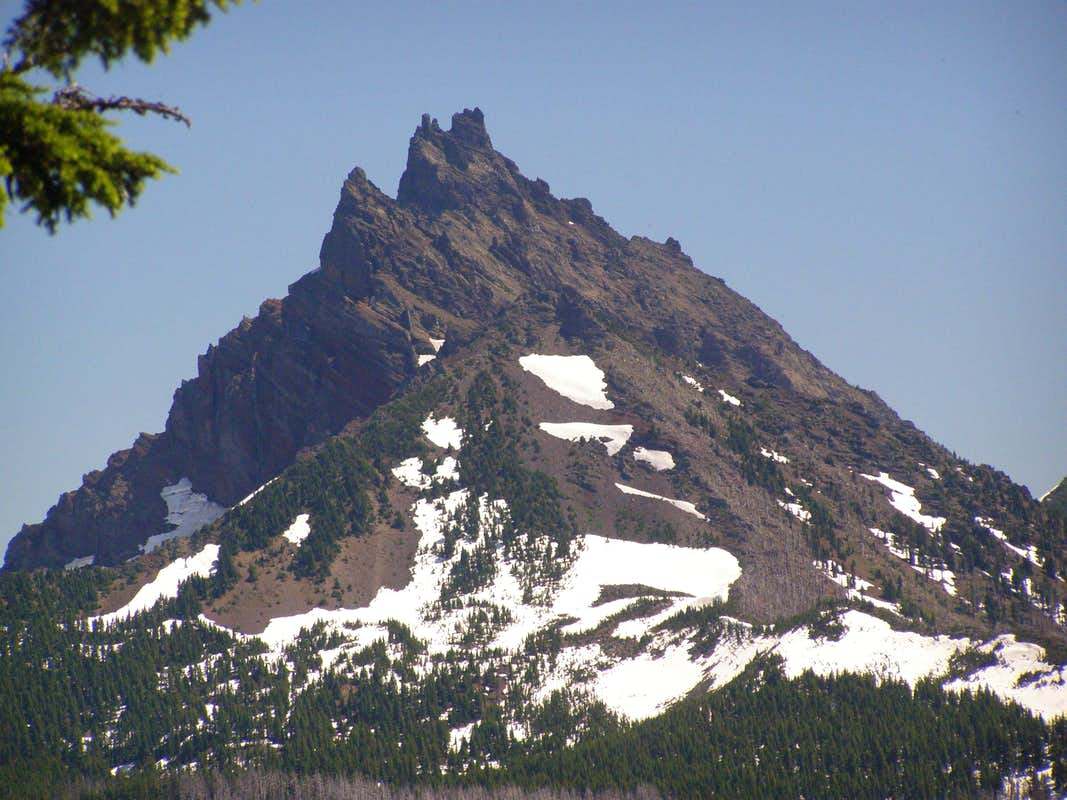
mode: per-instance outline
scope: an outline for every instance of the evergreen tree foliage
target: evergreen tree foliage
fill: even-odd
[[[130,151],[110,130],[115,122],[103,115],[114,110],[154,115],[190,123],[175,107],[134,97],[96,97],[73,81],[75,72],[86,58],[97,57],[106,69],[130,54],[147,63],[209,21],[212,10],[226,11],[232,0],[29,0],[21,13],[10,25],[3,40],[3,61],[0,72],[0,228],[6,206],[13,200],[36,212],[38,223],[54,233],[59,223],[90,216],[93,203],[114,215],[127,204],[134,204],[148,180],[176,170],[152,153]]]

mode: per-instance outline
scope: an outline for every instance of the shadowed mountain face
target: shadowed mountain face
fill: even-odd
[[[692,263],[673,238],[663,244],[615,233],[585,199],[557,199],[544,181],[525,178],[514,163],[493,149],[479,109],[455,114],[449,131],[425,116],[410,141],[407,165],[394,200],[375,187],[358,167],[347,176],[316,270],[294,282],[283,300],[269,300],[199,357],[197,376],[178,387],[164,433],[143,436],[59,500],[41,524],[25,526],[8,547],[5,570],[58,567],[92,555],[97,565],[121,563],[183,519],[168,499],[183,478],[218,514],[329,439],[420,381],[497,342],[505,329],[511,346],[560,353],[591,353],[604,368],[615,404],[609,422],[635,426],[634,443],[675,453],[678,468],[648,478],[651,489],[695,503],[720,541],[739,557],[744,570],[735,597],[757,619],[800,613],[820,598],[843,591],[810,564],[859,560],[861,571],[891,575],[953,565],[967,607],[928,576],[912,593],[935,597],[947,616],[976,614],[984,594],[1005,566],[1020,598],[1042,596],[1023,613],[1034,627],[1052,631],[1064,556],[1062,522],[1002,474],[963,463],[896,415],[875,394],[852,387],[795,344],[775,321]],[[567,498],[602,532],[616,531],[623,508],[612,485],[645,473],[631,451],[579,469],[562,449],[537,465],[558,480]],[[911,501],[926,514],[946,518],[931,541],[931,527],[899,513]],[[529,412],[533,424],[557,408],[531,388]],[[982,521],[1006,535],[1016,551],[989,536],[972,546]],[[684,542],[701,537],[690,519],[673,520]],[[893,555],[897,551],[922,552],[929,563]],[[870,530],[896,531],[896,544]],[[513,363],[516,382],[530,378]]]

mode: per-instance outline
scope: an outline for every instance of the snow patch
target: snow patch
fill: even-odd
[[[1014,700],[1048,720],[1067,714],[1067,667],[1051,665],[1044,661],[1044,649],[1035,644],[1016,641],[1014,635],[1006,634],[980,647],[980,651],[996,654],[996,663],[946,685],[946,689],[972,689],[986,688],[1002,698]],[[1027,679],[1020,685],[1020,680],[1024,675]]]
[[[297,516],[292,524],[281,535],[291,543],[298,546],[307,538],[311,531],[310,522],[309,524],[310,515],[306,513],[302,513]]]
[[[811,513],[807,510],[798,502],[786,502],[781,500],[777,500],[778,505],[803,522],[808,522],[811,518]]]
[[[768,458],[778,463],[784,464],[789,463],[789,459],[772,450],[762,447],[760,449],[760,453],[763,457]]]
[[[675,468],[675,462],[671,453],[667,451],[647,449],[643,447],[637,447],[633,453],[635,460],[649,464],[655,471],[663,471]]]
[[[599,369],[588,355],[567,356],[530,354],[520,358],[519,362],[523,369],[532,373],[542,380],[550,389],[577,403],[589,406],[595,409],[606,410],[614,408],[614,404],[605,397],[606,383],[603,371]]]
[[[458,461],[454,456],[448,455],[438,464],[432,477],[423,473],[423,460],[417,456],[406,459],[390,471],[404,485],[418,489],[428,489],[436,482],[459,479]]]
[[[422,468],[423,462],[421,458],[414,456],[403,461],[397,466],[392,468],[391,472],[403,485],[414,488],[423,489],[428,488],[430,484],[430,478],[422,473]]]
[[[677,500],[618,483],[614,485],[621,491],[626,494],[664,501],[702,520],[706,519],[705,515],[698,511],[695,505],[688,501]]]
[[[64,566],[64,571],[70,571],[93,565],[95,561],[95,555],[89,555],[87,556],[75,558],[68,562]]]
[[[149,609],[162,599],[177,597],[179,584],[193,576],[207,577],[213,572],[218,556],[220,548],[219,544],[208,544],[198,554],[185,558],[179,558],[161,569],[154,580],[142,587],[128,604],[111,613],[89,618],[89,622],[99,622],[106,625],[117,621],[124,620],[137,613]]]
[[[544,432],[554,437],[574,442],[588,440],[598,441],[604,445],[609,456],[613,456],[623,448],[633,433],[633,428],[632,424],[611,425],[577,422],[557,423],[541,422],[538,427]]]
[[[740,408],[742,404],[738,398],[719,388],[718,392],[723,402]]]
[[[175,484],[163,487],[160,493],[167,506],[168,513],[164,521],[176,528],[150,536],[140,548],[145,553],[149,553],[168,540],[189,536],[218,519],[227,509],[208,499],[206,495],[193,492],[191,482],[187,477],[183,477]]]
[[[429,440],[437,446],[446,449],[460,449],[462,441],[463,432],[452,418],[445,417],[437,421],[432,414],[422,423],[421,428]]]
[[[900,615],[899,604],[889,602],[864,593],[875,586],[871,582],[857,576],[847,573],[842,566],[831,560],[825,562],[817,561],[812,562],[813,566],[833,581],[846,590],[849,599],[866,602],[878,608]]]
[[[901,679],[913,685],[924,676],[946,672],[950,657],[970,644],[966,639],[951,639],[945,636],[927,637],[916,633],[894,630],[887,622],[857,610],[850,610],[838,617],[845,631],[836,641],[824,638],[812,639],[806,628],[787,632],[773,650],[785,659],[785,671],[788,678],[796,677],[809,668],[818,675],[829,675],[843,671],[873,674],[881,678]]]
[[[257,488],[237,503],[237,506],[243,506],[257,495],[264,489],[276,480],[277,480],[277,476],[276,476]]]
[[[645,652],[632,659],[621,661],[596,675],[592,689],[605,704],[633,720],[642,720],[656,715],[687,694],[704,676],[704,666],[690,657],[688,644],[667,646],[658,656]]]
[[[878,476],[861,473],[861,477],[879,483],[890,490],[889,503],[903,514],[933,532],[939,531],[946,521],[946,518],[920,514],[921,504],[914,496],[914,488],[893,479],[885,472],[880,472]]]
[[[953,571],[949,570],[944,562],[933,564],[921,560],[918,551],[909,550],[899,544],[897,536],[893,533],[873,527],[869,529],[872,534],[881,540],[891,554],[907,563],[912,569],[941,584],[943,589],[951,596],[956,596],[955,575]],[[954,549],[960,549],[956,545]]]
[[[441,349],[445,342],[444,338],[439,339],[430,337],[429,341],[434,350],[435,353],[439,353]]]
[[[698,381],[694,378],[688,375],[683,375],[680,377],[688,384],[693,387],[698,391],[702,393],[705,391],[704,386]]]
[[[976,523],[986,529],[1007,548],[1011,550],[1019,556],[1028,560],[1036,566],[1043,567],[1043,560],[1038,554],[1036,546],[1031,545],[1030,547],[1024,549],[1017,546],[1010,542],[1003,530],[992,527],[993,520],[979,516],[974,518]]]
[[[470,723],[463,726],[451,729],[449,747],[450,751],[457,752],[464,742],[469,742],[475,723]]]
[[[436,359],[436,354],[419,354],[417,357],[417,365],[420,367]]]

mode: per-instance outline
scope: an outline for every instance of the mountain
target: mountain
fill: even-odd
[[[179,386],[163,433],[142,436],[11,541],[4,566],[0,697],[35,699],[0,705],[5,730],[17,732],[0,752],[0,774],[43,763],[41,792],[63,775],[260,766],[299,772],[352,772],[396,782],[456,780],[634,792],[647,783],[668,796],[783,794],[829,796],[972,796],[1006,787],[1035,794],[1067,788],[1067,614],[1067,524],[1062,513],[990,467],[968,464],[901,419],[873,393],[853,387],[818,362],[757,307],[693,265],[677,242],[621,237],[582,199],[560,199],[494,150],[480,110],[456,113],[447,132],[425,115],[413,136],[395,200],[354,169],[347,178],[316,268],[209,348],[194,379]],[[745,766],[693,766],[688,747],[742,754]],[[632,754],[627,771],[602,771],[607,752]]]
[[[1041,503],[1058,510],[1062,513],[1067,514],[1067,476],[1052,489],[1043,496],[1040,500]]]

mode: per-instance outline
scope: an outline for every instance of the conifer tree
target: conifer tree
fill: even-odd
[[[97,57],[106,70],[130,54],[147,63],[209,21],[213,10],[225,11],[233,0],[27,0],[22,13],[11,23],[4,36],[0,81],[0,225],[8,202],[20,201],[23,211],[34,210],[38,223],[54,233],[59,223],[90,216],[93,203],[106,209],[112,216],[139,197],[146,181],[176,170],[153,153],[131,151],[110,130],[115,122],[104,114],[117,111],[150,114],[190,124],[178,109],[160,102],[122,96],[98,97],[75,81],[75,73],[87,58]]]

